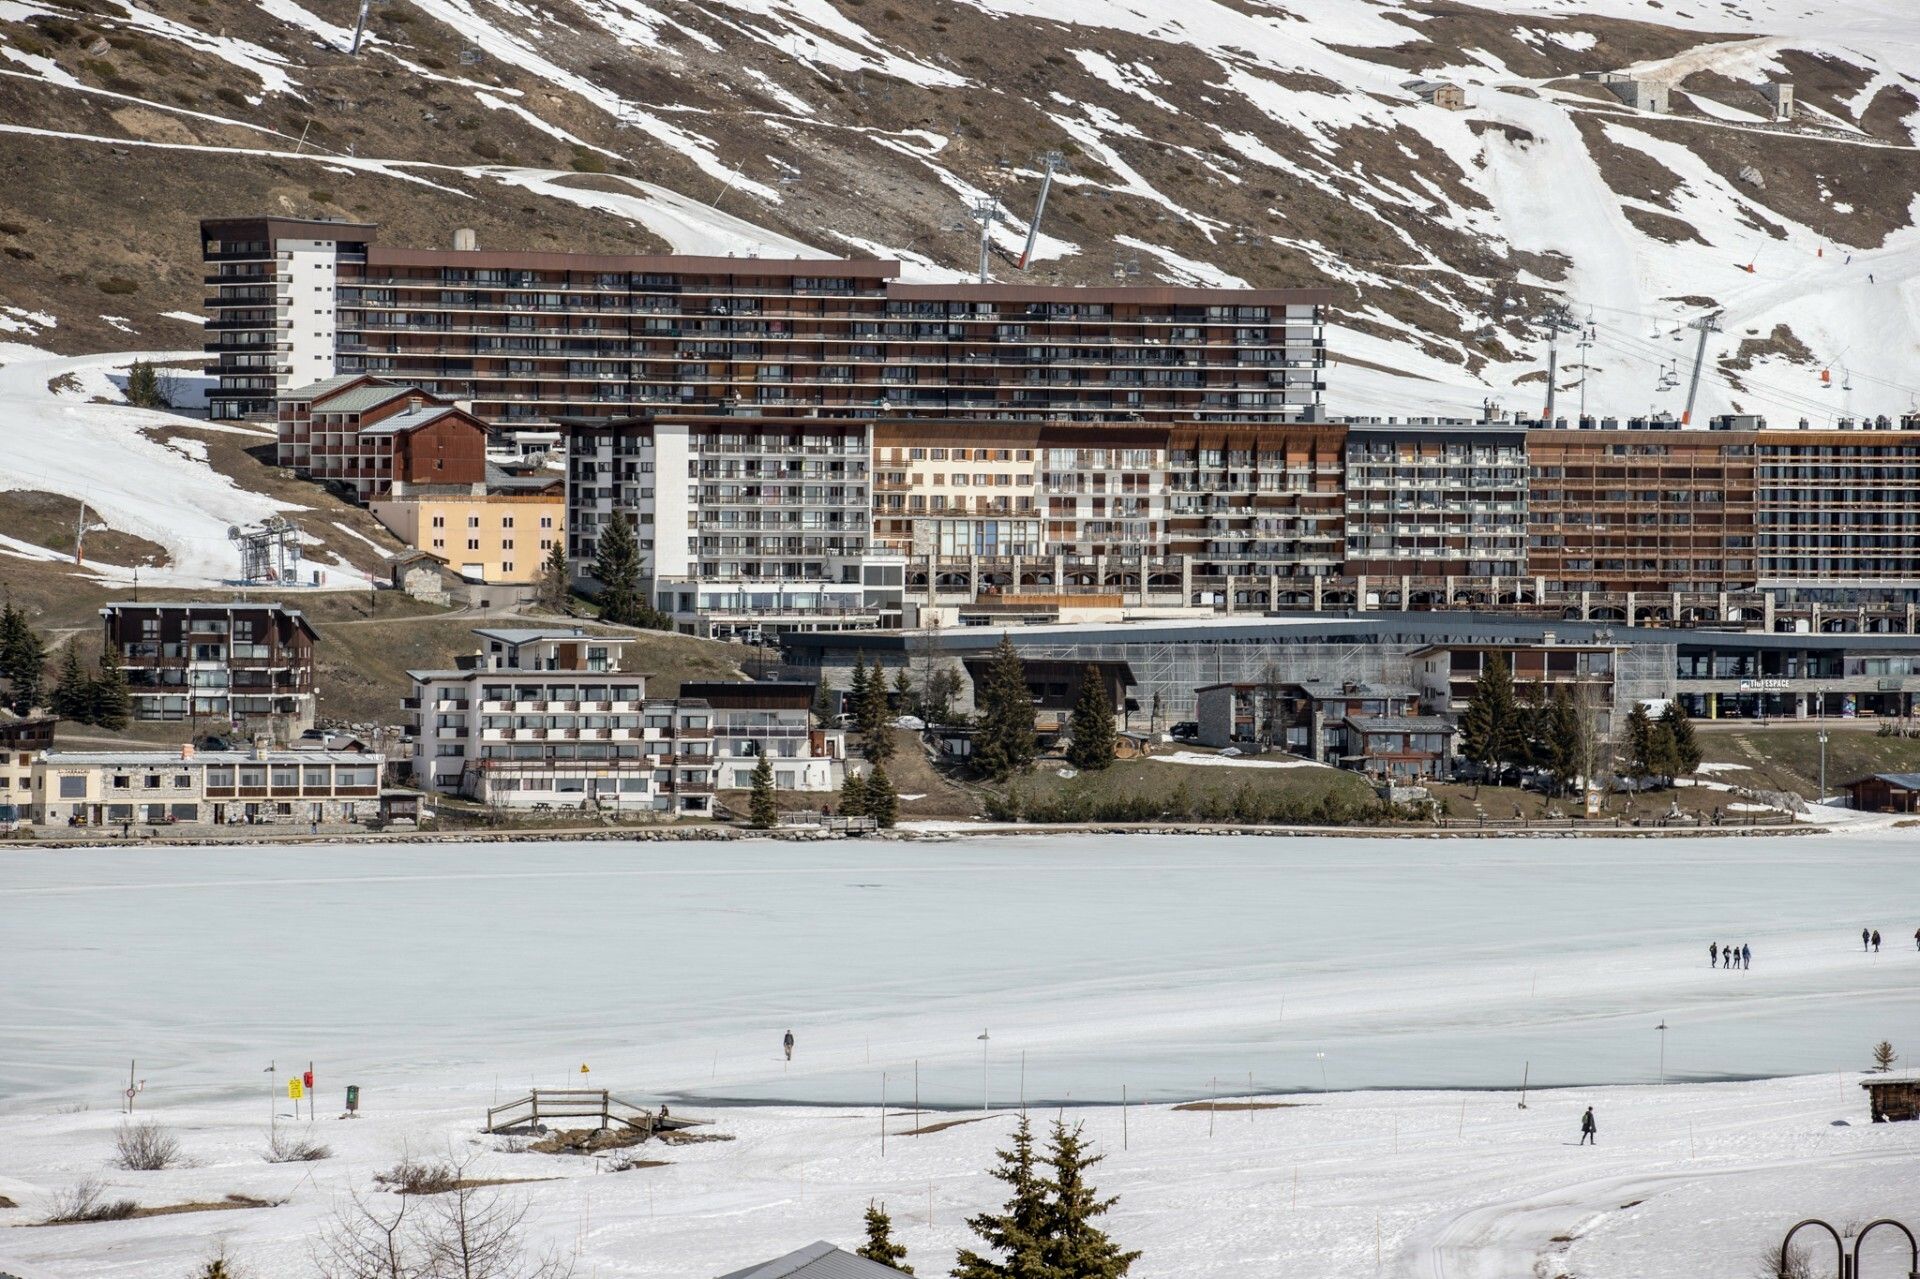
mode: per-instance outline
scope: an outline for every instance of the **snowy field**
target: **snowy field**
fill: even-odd
[[[1759,1244],[1807,1212],[1860,1219],[1913,1206],[1920,1131],[1867,1124],[1858,1073],[1879,1038],[1920,1053],[1916,840],[1889,833],[1725,840],[1012,839],[941,845],[440,846],[0,852],[0,1193],[20,1203],[0,1224],[38,1220],[54,1195],[93,1175],[144,1205],[255,1195],[281,1207],[0,1232],[0,1268],[33,1279],[173,1279],[223,1239],[257,1279],[307,1279],[307,1244],[341,1197],[408,1153],[477,1155],[473,1176],[524,1178],[535,1238],[573,1251],[591,1276],[712,1276],[823,1237],[852,1244],[867,1199],[887,1199],[922,1275],[945,1273],[968,1215],[996,1201],[983,1172],[1019,1098],[1066,1107],[1111,1154],[1099,1182],[1124,1196],[1113,1230],[1148,1253],[1137,1275],[1683,1276],[1712,1256],[1744,1275]],[[526,1089],[584,1083],[712,1119],[735,1141],[647,1153],[670,1166],[599,1175],[592,1161],[505,1151],[478,1132],[484,1108]],[[311,1058],[319,1072],[319,1135],[336,1157],[309,1166],[262,1160],[271,1093]],[[193,1166],[148,1174],[108,1169],[128,1058],[147,1084],[138,1106],[179,1132]],[[1170,1101],[1214,1094],[1300,1103],[1267,1111],[1175,1112]],[[1751,972],[1706,971],[1709,938],[1752,944]],[[971,1122],[912,1138],[916,1061],[920,1104]],[[1577,1116],[1597,1106],[1603,1146],[1576,1148]],[[348,1082],[363,1086],[364,1119],[335,1121]],[[1884,951],[1861,954],[1860,926],[1880,927]],[[777,1049],[789,1025],[799,1042],[791,1069]],[[1543,1091],[1516,1105],[1522,1070]]]

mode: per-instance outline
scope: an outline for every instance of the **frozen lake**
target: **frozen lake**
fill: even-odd
[[[997,839],[935,844],[496,845],[0,852],[0,1105],[100,1099],[122,1083],[131,1057],[158,1100],[210,1099],[265,1089],[264,1067],[317,1064],[322,1084],[464,1089],[590,1082],[626,1094],[835,1103],[911,1095],[915,1061],[923,1103],[956,1106],[1013,1100],[1022,1084],[1032,1100],[1160,1099],[1283,1089],[1512,1086],[1656,1081],[1663,1037],[1668,1080],[1703,1080],[1864,1067],[1872,1042],[1920,1043],[1920,837],[1883,834],[1723,840]],[[1751,972],[1707,971],[1708,941],[1750,943]],[[1885,934],[1880,955],[1860,952],[1863,925]],[[790,1068],[777,1045],[789,1026],[799,1042]]]

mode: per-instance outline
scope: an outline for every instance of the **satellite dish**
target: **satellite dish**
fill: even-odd
[[[238,541],[241,536],[241,531],[238,526],[228,526],[227,535],[228,540],[233,541]]]

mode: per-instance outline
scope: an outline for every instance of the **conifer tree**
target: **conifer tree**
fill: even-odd
[[[1113,762],[1116,752],[1116,738],[1113,708],[1097,668],[1090,664],[1085,669],[1078,698],[1070,720],[1071,742],[1068,751],[1069,761],[1078,769],[1089,771],[1104,769]]]
[[[1105,1156],[1090,1154],[1079,1124],[1070,1127],[1057,1118],[1052,1126],[1045,1160],[1052,1174],[1042,1182],[1047,1198],[1042,1235],[1043,1274],[1061,1279],[1122,1279],[1141,1254],[1122,1250],[1094,1223],[1111,1209],[1117,1197],[1101,1198],[1086,1179],[1087,1171],[1102,1161]]]
[[[841,789],[838,810],[840,816],[850,818],[867,816],[867,784],[865,779],[860,775],[849,772],[845,775]]]
[[[967,1221],[968,1226],[994,1258],[965,1248],[958,1253],[952,1279],[1052,1279],[1043,1247],[1048,1214],[1046,1189],[1038,1177],[1030,1122],[1023,1113],[1014,1132],[1011,1148],[997,1151],[998,1165],[989,1174],[1009,1187],[1009,1195],[1002,1212],[977,1215]]]
[[[91,682],[89,690],[91,712],[85,722],[114,731],[125,727],[131,715],[132,703],[124,673],[110,651],[101,654],[98,676]]]
[[[981,716],[973,743],[973,761],[977,769],[998,782],[1026,770],[1037,754],[1033,705],[1020,658],[1009,637],[1004,633],[976,697]]]
[[[904,713],[913,707],[914,691],[912,675],[908,667],[903,666],[896,674],[893,684],[893,690],[898,708]]]
[[[571,591],[568,562],[564,539],[556,537],[542,565],[537,597],[541,605],[556,612],[570,612]]]
[[[9,598],[0,616],[0,672],[12,687],[8,703],[15,710],[23,713],[41,704],[44,694],[45,644],[33,630],[24,611],[14,607]]]
[[[824,727],[834,714],[835,699],[832,690],[823,682],[816,686],[816,690],[811,710],[814,719]]]
[[[890,713],[887,695],[888,685],[877,659],[864,684],[856,709],[856,714],[865,752],[870,760],[882,762],[893,757],[893,744],[890,728]]]
[[[865,1214],[866,1242],[855,1254],[908,1275],[914,1274],[912,1267],[906,1263],[907,1250],[905,1246],[894,1242],[891,1236],[891,1220],[883,1205],[876,1205],[871,1200]]]
[[[843,703],[845,710],[853,716],[855,727],[864,731],[864,726],[861,718],[866,701],[870,678],[865,662],[864,651],[856,652],[856,660]]]
[[[58,718],[80,722],[91,721],[93,707],[92,684],[82,667],[76,642],[70,640],[64,647],[64,657],[58,679],[49,699],[49,707]]]
[[[642,584],[643,561],[633,528],[623,512],[615,511],[606,524],[600,526],[592,575],[602,584],[598,599],[603,620],[622,625],[659,628],[660,614],[649,605]]]
[[[1636,702],[1627,720],[1626,732],[1627,774],[1638,782],[1654,774],[1658,754],[1655,727],[1644,702]]]
[[[758,829],[770,829],[778,824],[778,811],[773,770],[769,758],[762,753],[752,775],[749,808],[750,825]]]
[[[1568,794],[1579,777],[1582,756],[1580,720],[1572,699],[1563,686],[1556,691],[1546,713],[1546,762],[1556,793]]]
[[[125,395],[128,403],[137,407],[161,409],[171,407],[154,365],[149,361],[136,361],[130,366]]]
[[[1669,776],[1684,776],[1696,772],[1701,764],[1702,756],[1689,715],[1677,699],[1669,703],[1662,717],[1661,726],[1666,732],[1670,741]]]
[[[1480,767],[1483,776],[1494,775],[1513,754],[1516,723],[1516,707],[1510,669],[1503,654],[1490,655],[1476,684],[1461,723],[1461,753]]]
[[[864,799],[864,813],[883,828],[891,828],[896,824],[898,812],[898,796],[882,765],[876,764],[866,780]]]

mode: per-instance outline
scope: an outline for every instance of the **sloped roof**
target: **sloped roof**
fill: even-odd
[[[1920,790],[1920,773],[1875,773],[1851,782],[1843,783],[1847,786],[1857,785],[1863,782],[1876,779],[1881,780],[1901,789]]]
[[[284,392],[281,398],[292,399],[315,399],[363,380],[371,375],[365,374],[342,374],[319,380]]]
[[[327,413],[348,412],[363,412],[404,396],[420,394],[416,388],[404,386],[372,385],[358,387],[315,397],[314,411]]]
[[[724,1275],[719,1279],[898,1279],[904,1273],[858,1256],[821,1240],[782,1257]]]
[[[360,428],[360,435],[367,436],[404,434],[424,427],[449,415],[461,414],[461,410],[449,405],[434,405],[411,410]],[[333,411],[330,404],[327,411]]]

